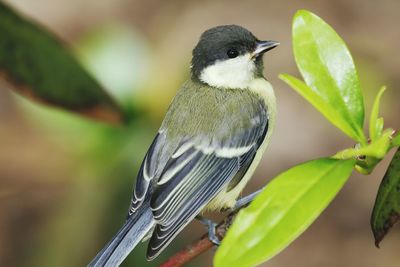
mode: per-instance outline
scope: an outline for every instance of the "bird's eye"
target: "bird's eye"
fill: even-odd
[[[237,57],[239,53],[238,52],[235,48],[232,48],[228,50],[227,53],[228,57],[231,58],[235,58]]]

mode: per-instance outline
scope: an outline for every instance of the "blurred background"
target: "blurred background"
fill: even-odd
[[[382,83],[390,88],[383,97],[382,112],[387,127],[400,128],[399,111],[400,58],[398,51],[400,39],[399,18],[400,2],[395,0],[369,1],[358,0],[314,1],[271,1],[263,0],[237,1],[85,0],[7,0],[8,4],[52,31],[68,44],[82,63],[126,109],[138,110],[138,118],[131,123],[127,129],[113,128],[101,123],[90,121],[69,113],[32,104],[6,88],[11,86],[0,80],[0,266],[85,266],[117,230],[124,221],[136,172],[174,94],[188,76],[191,51],[203,31],[212,26],[223,24],[239,24],[249,29],[261,39],[280,40],[281,46],[265,55],[265,74],[274,86],[278,102],[277,126],[271,143],[246,193],[261,187],[270,179],[289,167],[307,160],[332,154],[353,144],[298,95],[276,77],[283,72],[298,75],[291,50],[291,21],[296,9],[307,9],[317,14],[333,26],[344,39],[352,52],[358,69],[365,97],[366,113],[370,111],[372,99]],[[400,229],[395,227],[382,243],[380,249],[375,248],[369,220],[379,183],[389,162],[389,156],[370,176],[354,175],[320,218],[298,239],[285,250],[263,266],[279,267],[284,266],[369,266],[400,267]],[[194,221],[155,262],[145,262],[145,246],[141,246],[130,255],[122,266],[156,266],[169,256],[204,233],[203,226]],[[212,249],[187,266],[212,266],[213,251]]]

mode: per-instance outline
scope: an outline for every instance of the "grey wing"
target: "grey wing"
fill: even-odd
[[[193,145],[188,145],[188,141],[182,144],[177,150],[179,152],[172,156],[166,165],[159,179],[151,200],[151,207],[157,224],[155,228],[148,247],[147,256],[149,260],[155,258],[190,221],[224,188],[228,185],[235,184],[243,177],[252,161],[259,146],[267,131],[267,123],[251,129],[251,133],[245,134],[241,137],[249,140],[242,140],[241,144],[246,143],[246,148],[238,147],[234,149],[233,156],[228,156],[228,153],[220,153],[233,147],[223,148],[223,147],[211,152],[210,149],[202,149]],[[185,146],[184,152],[179,150]]]
[[[151,205],[157,225],[150,240],[147,256],[150,260],[156,257],[162,250],[186,224],[190,222],[201,210],[232,178],[238,172],[239,166],[238,158],[226,158],[218,157],[214,154],[206,154],[193,147],[179,157],[169,161],[166,167],[175,169],[172,175],[166,170],[161,177],[161,184],[158,185],[152,197]],[[163,175],[171,175],[167,181],[163,180]]]
[[[160,164],[160,154],[164,145],[165,141],[165,134],[162,132],[158,132],[148,150],[139,170],[137,177],[136,182],[134,189],[130,207],[128,217],[132,215],[144,201],[150,197],[152,188],[151,184],[153,180],[156,176],[157,170]]]

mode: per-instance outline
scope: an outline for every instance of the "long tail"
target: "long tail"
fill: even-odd
[[[112,267],[119,266],[122,262],[140,241],[153,226],[154,222],[152,211],[148,205],[142,205],[125,223],[118,232],[112,239],[96,256],[89,264],[88,267]]]

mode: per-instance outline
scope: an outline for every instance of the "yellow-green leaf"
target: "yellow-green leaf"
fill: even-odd
[[[379,113],[380,101],[382,96],[386,89],[387,88],[383,85],[375,98],[373,106],[370,117],[370,122],[369,129],[371,142],[377,139],[382,134],[383,124],[383,118],[378,118]]]
[[[293,76],[286,74],[282,74],[278,77],[284,81],[303,97],[318,110],[322,114],[334,125],[340,129],[349,136],[353,136],[354,139],[357,139],[353,129],[351,126],[337,109],[325,101],[322,100],[319,95],[306,84],[302,81]]]
[[[392,142],[393,146],[400,146],[400,134],[398,134],[393,138]]]
[[[240,212],[228,232],[217,252],[214,261],[216,267],[245,267],[257,265],[269,259],[281,251],[303,232],[318,216],[322,212],[345,183],[350,175],[355,164],[355,160],[338,160],[325,158],[308,162],[294,167],[276,177],[256,199],[245,209]]]
[[[299,70],[308,86],[307,91],[311,90],[314,94],[307,92],[305,94],[311,97],[314,104],[322,114],[328,118],[332,123],[346,134],[358,142],[365,144],[366,140],[363,130],[364,116],[364,105],[358,77],[351,55],[344,42],[336,32],[326,23],[321,18],[310,12],[305,10],[301,10],[296,13],[293,22],[293,48],[296,61]],[[318,108],[330,106],[329,110]],[[335,115],[330,114],[332,110],[336,111]],[[338,114],[342,119],[337,120]],[[315,105],[316,102],[324,104]],[[298,87],[297,91],[302,90]]]

